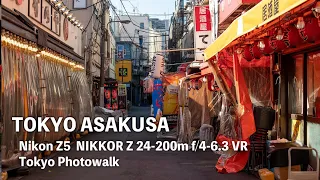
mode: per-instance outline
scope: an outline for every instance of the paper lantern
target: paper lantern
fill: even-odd
[[[282,40],[286,46],[285,48],[289,47],[293,47],[293,48],[301,44],[302,42],[303,44],[303,41],[300,36],[299,34],[299,30],[293,25],[292,24],[288,26],[289,27],[284,28],[284,33],[283,40]]]
[[[320,40],[320,28],[318,24],[318,19],[313,17],[308,17],[310,18],[305,18],[305,26],[304,28],[300,30],[300,35],[303,40],[308,42],[312,43],[318,40]]]
[[[252,50],[251,49],[254,58],[256,59],[260,59],[260,58],[262,55],[261,49],[258,47],[258,41],[254,42],[255,43],[251,46]]]
[[[268,55],[274,52],[274,50],[271,45],[270,37],[267,36],[263,38],[262,41],[258,42],[263,44],[263,49],[260,45],[261,51],[262,49],[263,54]]]
[[[154,78],[160,78],[162,73],[164,72],[164,56],[160,54],[156,54],[153,59],[151,69],[151,76]]]
[[[278,28],[270,32],[270,42],[271,46],[274,50],[274,51],[278,52],[283,50],[288,47],[289,47],[288,42],[287,44],[288,38],[288,31],[286,29],[280,28]]]
[[[152,93],[153,89],[153,78],[152,78],[148,76],[149,77],[146,77],[143,81],[143,92],[146,93]]]
[[[254,57],[253,56],[252,47],[251,49],[250,45],[246,45],[244,48],[243,53],[243,58],[247,60],[247,61],[251,61]]]

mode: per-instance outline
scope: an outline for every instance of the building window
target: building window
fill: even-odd
[[[140,29],[144,29],[144,23],[140,23]]]
[[[139,37],[139,45],[141,46],[143,43],[143,36],[141,34]]]

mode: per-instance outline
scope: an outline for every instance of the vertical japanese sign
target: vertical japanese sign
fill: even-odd
[[[211,43],[212,42],[211,33],[212,25],[211,19],[210,10],[208,5],[204,6],[195,6],[194,9],[194,21],[195,25],[194,42],[194,47],[197,48],[202,48],[200,49],[196,49],[195,52],[195,60],[198,61],[204,61],[204,57],[203,53],[204,49],[208,47]]]
[[[126,84],[119,84],[118,87],[118,97],[119,105],[119,109],[126,109],[127,95],[127,91]]]
[[[117,55],[118,59],[123,59],[124,57],[124,46],[122,45],[118,45],[117,48]]]

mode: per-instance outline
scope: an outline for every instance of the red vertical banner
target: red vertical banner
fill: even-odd
[[[194,9],[194,19],[196,27],[196,31],[211,31],[211,17],[210,12],[208,4],[207,6],[195,6]]]
[[[194,47],[196,48],[195,53],[195,61],[200,61],[200,62],[204,61],[204,54],[203,50],[207,48],[212,42],[212,38],[211,31],[212,27],[211,19],[210,10],[208,5],[204,6],[195,6],[194,9],[194,16],[193,18],[195,26],[194,39]]]
[[[238,112],[241,129],[241,133],[242,140],[247,140],[256,130],[253,112],[253,109],[252,104],[247,86],[244,77],[242,70],[240,66],[238,54],[234,53],[233,58],[234,78],[235,83],[236,91],[238,106]],[[242,58],[241,55],[240,58]]]

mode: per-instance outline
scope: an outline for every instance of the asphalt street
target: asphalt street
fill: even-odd
[[[172,152],[155,152],[157,151],[144,152],[77,152],[74,145],[70,152],[59,152],[55,158],[66,156],[70,158],[107,158],[111,156],[114,156],[119,159],[119,167],[92,167],[88,168],[82,167],[48,167],[43,170],[39,168],[32,168],[29,175],[23,177],[22,180],[69,180],[73,179],[82,180],[104,180],[108,179],[117,180],[172,180],[210,180],[214,179],[219,180],[239,180],[243,179],[248,180],[256,178],[243,172],[235,174],[220,174],[216,172],[215,165],[219,157],[220,156],[212,152],[180,152],[176,151]],[[135,133],[120,133],[111,132],[107,133],[91,133],[79,140],[98,140],[113,141],[117,140],[125,142],[128,141],[150,141],[155,142],[157,139],[156,134],[147,132]],[[146,107],[132,107],[129,113],[129,116],[141,117],[142,116],[147,117],[150,113],[150,109]]]

